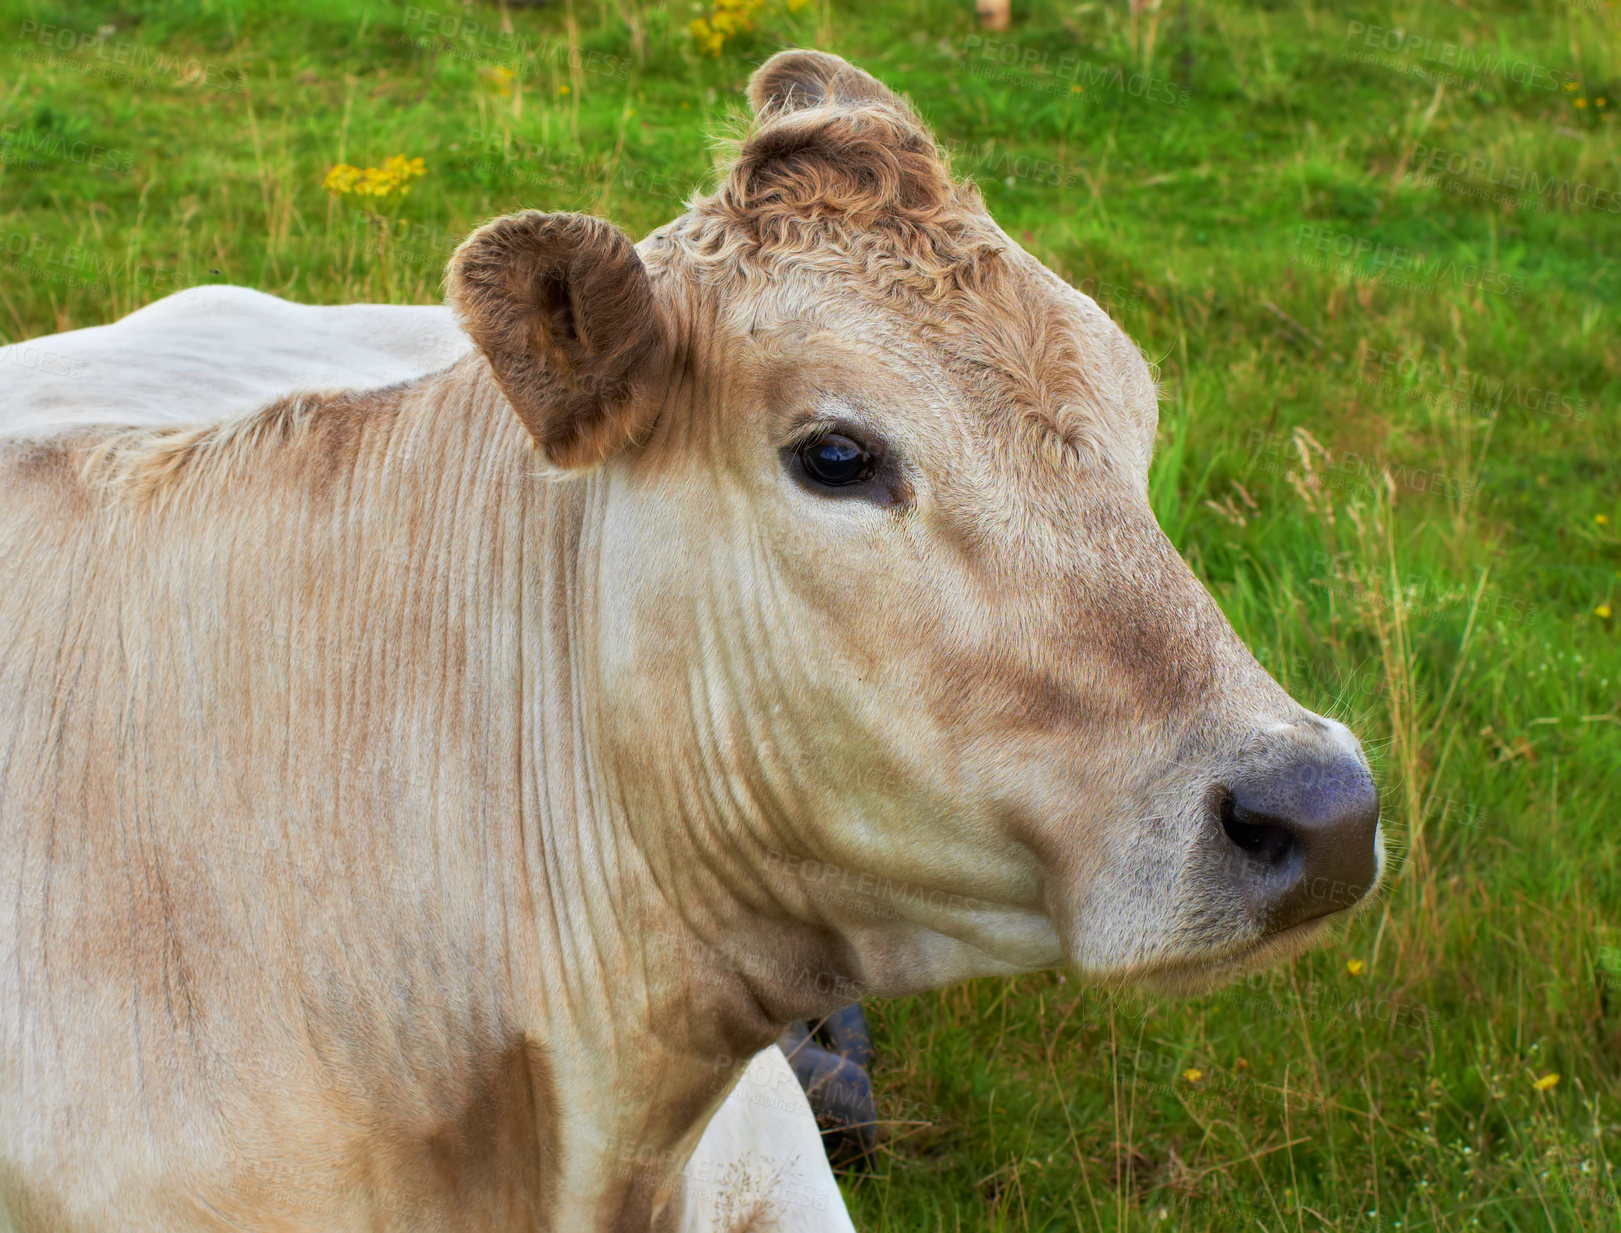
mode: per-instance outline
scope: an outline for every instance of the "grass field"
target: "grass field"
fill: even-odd
[[[311,302],[436,300],[445,256],[478,220],[523,206],[592,210],[645,234],[706,180],[714,135],[733,131],[747,72],[779,45],[836,50],[909,93],[1010,233],[1103,304],[1159,364],[1167,396],[1152,490],[1163,523],[1263,661],[1303,702],[1352,723],[1375,757],[1395,859],[1382,900],[1333,945],[1223,994],[1180,1004],[1088,990],[1056,973],[873,1005],[888,1139],[878,1173],[846,1187],[858,1227],[887,1230],[1227,1229],[1608,1229],[1621,1227],[1621,867],[1615,815],[1621,790],[1621,342],[1621,50],[1616,2],[1370,7],[1166,0],[1158,8],[1016,0],[1012,32],[982,35],[967,2],[768,0],[743,14],[754,26],[705,51],[688,28],[708,7],[627,0],[557,0],[547,8],[365,7],[351,0],[6,3],[0,26],[0,325],[4,342],[104,322],[181,287],[224,280]],[[333,164],[378,165],[391,154],[423,158],[427,173],[377,219],[321,186]]]

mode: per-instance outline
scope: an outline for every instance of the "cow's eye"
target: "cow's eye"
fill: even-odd
[[[875,470],[873,456],[857,442],[846,436],[831,432],[801,447],[798,456],[807,475],[818,483],[829,486],[843,486],[869,479]]]

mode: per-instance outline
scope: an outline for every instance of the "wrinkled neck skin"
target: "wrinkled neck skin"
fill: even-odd
[[[388,1222],[370,1206],[413,1194],[436,1210],[528,1212],[550,1229],[647,1229],[668,1198],[709,1117],[753,1055],[795,1020],[859,999],[1053,962],[1060,954],[1040,914],[1034,856],[946,802],[964,797],[905,768],[927,763],[874,749],[865,668],[811,674],[804,597],[774,596],[784,543],[749,544],[751,493],[724,475],[705,496],[703,458],[651,445],[579,478],[552,478],[476,354],[421,382],[368,394],[294,399],[227,424],[155,435],[93,433],[76,445],[32,453],[1,529],[0,623],[41,654],[0,661],[0,878],[39,880],[28,856],[76,809],[87,899],[120,897],[134,825],[150,878],[176,889],[92,931],[52,903],[16,921],[0,914],[0,945],[31,955],[0,1040],[60,1039],[63,1056],[96,1052],[98,1039],[127,1028],[119,1008],[144,995],[164,1006],[179,957],[251,956],[228,985],[199,981],[196,1021],[114,1052],[96,1091],[63,1095],[59,1114],[84,1129],[64,1148],[102,1157],[109,1178],[163,1199],[216,1193],[256,1225],[264,1216],[245,1178],[212,1162],[238,1160],[233,1144],[262,1144],[241,1172],[291,1178],[271,1202],[304,1228]],[[59,645],[74,654],[81,695],[126,699],[98,729],[94,709],[53,712]],[[663,389],[675,432],[708,394],[682,375],[715,367],[711,357],[679,358]],[[198,1075],[219,1094],[200,1123],[193,1081],[148,1085],[147,1074]],[[73,1003],[80,978],[136,993],[88,1008]],[[950,842],[909,842],[917,824],[894,810],[929,810]],[[77,974],[53,983],[46,959]]]
[[[580,478],[544,478],[480,360],[472,412],[503,424],[486,442],[470,432],[433,450],[495,449],[494,458],[442,461],[497,478],[487,519],[508,531],[494,537],[496,556],[477,572],[513,589],[504,606],[516,611],[518,793],[524,878],[507,891],[522,902],[534,933],[532,1002],[569,1117],[561,1146],[570,1188],[608,1228],[658,1210],[711,1113],[749,1058],[797,1018],[816,1017],[864,996],[900,994],[968,977],[1051,965],[1062,957],[1054,930],[1041,913],[1032,853],[988,854],[960,870],[961,886],[932,874],[876,873],[842,858],[813,827],[795,830],[829,766],[803,764],[788,752],[822,747],[841,700],[808,698],[805,684],[771,654],[774,613],[760,590],[717,578],[698,608],[646,629],[657,605],[625,603],[635,590],[618,555],[628,550],[684,562],[683,546],[622,524],[625,495],[657,484],[612,465]],[[643,685],[645,671],[677,686],[659,693]],[[726,709],[736,698],[798,700]],[[416,405],[445,422],[428,389]],[[983,897],[999,872],[1005,894],[994,902]],[[672,380],[670,399],[704,396]],[[918,782],[918,800],[950,790]]]
[[[890,841],[898,801],[946,810],[952,783],[927,784],[865,747],[859,663],[844,690],[801,674],[803,631],[770,596],[777,544],[738,556],[746,492],[694,510],[691,469],[662,490],[653,448],[579,478],[550,479],[480,355],[413,385],[160,437],[139,433],[31,455],[9,530],[24,529],[0,615],[34,659],[11,660],[0,733],[0,795],[14,844],[0,854],[0,876],[26,881],[61,808],[78,812],[87,899],[124,895],[131,819],[153,819],[141,859],[174,898],[139,902],[92,937],[67,910],[0,919],[0,940],[25,953],[6,1039],[61,1037],[64,1056],[127,1028],[117,1001],[79,1007],[45,960],[163,1002],[179,956],[249,955],[228,989],[200,981],[197,1020],[103,1059],[104,1083],[39,1111],[83,1128],[67,1149],[97,1151],[110,1178],[160,1197],[215,1193],[261,1220],[231,1144],[264,1145],[241,1169],[295,1178],[306,1228],[387,1220],[383,1200],[411,1194],[472,1213],[527,1211],[552,1230],[649,1228],[707,1123],[750,1058],[795,1020],[854,1001],[1057,960],[1060,952],[1039,912],[1034,857],[962,818],[945,865],[936,846]],[[71,649],[82,695],[120,698],[116,721],[166,738],[133,743],[85,709],[52,712],[56,646]],[[221,1117],[200,1122],[192,1081],[147,1085],[148,1074],[196,1075],[204,1054]],[[670,400],[701,399],[678,374],[667,383]],[[27,752],[53,740],[63,752],[43,767]],[[848,771],[886,775],[852,797]],[[98,498],[82,488],[79,469],[111,487]],[[692,561],[706,585],[670,581]],[[96,754],[122,739],[120,760]]]
[[[855,1000],[1053,960],[1050,928],[1006,928],[1037,915],[1032,858],[989,832],[977,852],[956,832],[957,865],[938,864],[939,846],[890,841],[897,801],[944,804],[954,790],[900,770],[852,796],[849,770],[885,770],[863,738],[861,665],[844,688],[803,673],[805,625],[770,594],[780,543],[739,552],[750,494],[732,484],[706,505],[689,455],[648,447],[582,478],[550,479],[482,356],[411,385],[369,394],[299,397],[222,425],[158,433],[93,431],[47,446],[3,447],[14,504],[0,527],[0,621],[24,653],[0,659],[0,800],[5,806],[0,879],[42,889],[0,917],[0,948],[16,955],[0,1045],[101,1059],[86,1083],[39,1094],[25,1123],[0,1126],[0,1147],[44,1175],[94,1166],[144,1212],[203,1196],[245,1228],[281,1212],[288,1227],[386,1227],[406,1198],[498,1227],[637,1230],[658,1217],[707,1121],[748,1061],[790,1022]],[[59,831],[83,879],[45,879],[38,864]],[[124,1051],[104,1048],[143,1004],[169,1008]],[[692,362],[659,387],[683,410],[702,400]],[[166,894],[130,896],[131,860]],[[87,929],[79,903],[125,906]],[[189,980],[237,955],[230,980]],[[119,705],[61,707],[62,691]],[[669,485],[656,472],[659,457],[684,460]],[[99,985],[123,994],[86,1002],[77,991]],[[966,902],[965,886],[1001,905]]]
[[[772,1042],[792,1019],[822,1014],[863,996],[932,987],[966,975],[1031,966],[988,955],[972,942],[991,920],[1005,937],[1005,914],[946,886],[861,877],[863,870],[833,863],[815,835],[794,833],[798,784],[780,751],[805,747],[815,717],[786,707],[761,717],[758,731],[720,730],[721,713],[704,699],[733,685],[804,699],[799,681],[767,677],[770,656],[751,654],[773,619],[769,608],[691,611],[669,631],[688,646],[662,673],[687,706],[660,729],[661,746],[644,745],[648,729],[623,725],[640,703],[635,679],[602,677],[629,644],[665,655],[654,631],[626,629],[607,596],[626,542],[616,534],[613,487],[629,478],[613,466],[580,478],[548,478],[479,356],[403,392],[395,414],[361,430],[354,488],[367,488],[368,528],[341,548],[340,567],[352,571],[357,553],[410,563],[409,595],[384,614],[366,586],[346,589],[358,608],[342,618],[392,641],[373,658],[371,689],[397,743],[421,713],[483,711],[480,729],[458,720],[432,733],[439,777],[465,776],[482,806],[464,810],[431,807],[438,859],[461,853],[467,881],[501,902],[452,915],[470,933],[458,950],[507,949],[494,1017],[543,1051],[562,1113],[556,1228],[639,1228],[661,1209],[704,1125],[754,1052]],[[445,604],[465,614],[452,694],[442,694],[419,659],[444,653]],[[332,680],[355,670],[317,655],[306,670]],[[300,564],[273,560],[254,567],[266,587]],[[641,538],[638,551],[679,557],[679,547]],[[400,629],[433,629],[430,646],[413,645]],[[1028,957],[1051,962],[1044,939]],[[479,938],[495,919],[499,936]]]
[[[511,979],[509,1025],[542,1051],[560,1109],[556,1147],[562,1178],[542,1187],[555,1195],[551,1229],[641,1229],[662,1210],[707,1122],[752,1055],[781,1032],[747,984],[669,898],[672,893],[703,899],[642,848],[626,815],[626,787],[599,755],[596,607],[604,555],[613,549],[602,520],[608,474],[562,479],[547,476],[480,356],[409,393],[381,454],[421,457],[463,479],[456,516],[477,559],[460,562],[441,550],[415,559],[413,589],[423,596],[466,593],[467,610],[488,622],[466,624],[465,637],[493,643],[468,649],[468,662],[487,664],[488,678],[468,683],[492,700],[515,699],[497,748],[466,750],[497,798],[512,801],[511,832],[494,845],[467,814],[437,813],[443,851],[473,853],[493,846],[510,854],[499,891]],[[424,526],[446,512],[420,508],[407,473],[394,501],[381,502]],[[678,829],[682,820],[672,812],[647,824]],[[682,857],[678,845],[660,854],[661,862]],[[404,692],[401,711],[423,705]],[[500,592],[491,620],[488,589]],[[436,382],[458,391],[446,399]]]
[[[602,583],[619,544],[605,518],[615,472],[550,480],[481,356],[407,386],[354,398],[310,399],[307,419],[269,412],[170,435],[90,433],[58,448],[20,446],[16,505],[0,536],[0,621],[27,653],[1,660],[0,791],[8,830],[0,877],[42,890],[0,917],[0,943],[17,957],[0,1043],[101,1060],[98,1082],[36,1099],[33,1122],[0,1128],[0,1144],[57,1171],[93,1160],[144,1211],[201,1194],[245,1228],[277,1212],[287,1228],[389,1227],[408,1198],[483,1227],[645,1230],[664,1206],[709,1117],[752,1057],[796,1014],[842,1005],[862,991],[860,963],[833,938],[786,918],[768,897],[751,913],[749,852],[719,843],[750,803],[659,795],[647,760],[610,759],[604,737]],[[105,1050],[142,999],[175,1015],[188,964],[207,974],[235,954],[229,982],[198,979],[193,1019],[142,1023],[130,1050]],[[54,887],[37,866],[57,830],[74,836],[84,883]],[[139,898],[128,888],[138,823],[140,868],[171,896]],[[119,699],[102,710],[53,704],[66,679],[75,696]],[[128,906],[83,928],[78,901]],[[98,982],[125,993],[85,1004],[79,991]]]

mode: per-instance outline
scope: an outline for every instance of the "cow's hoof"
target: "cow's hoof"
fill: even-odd
[[[874,1052],[870,1029],[859,1003],[854,1003],[828,1015],[815,1035],[828,1051],[843,1056],[864,1070],[869,1069],[873,1060]]]
[[[779,1043],[806,1093],[819,1124],[830,1163],[839,1168],[868,1169],[876,1162],[877,1114],[871,1081],[866,1069],[874,1056],[870,1032],[859,1005],[852,1005],[836,1012],[818,1025],[815,1034],[803,1023],[794,1023]]]

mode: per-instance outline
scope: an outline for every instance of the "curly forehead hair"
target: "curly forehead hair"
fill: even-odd
[[[753,118],[712,194],[694,199],[687,214],[649,236],[641,249],[654,278],[668,270],[675,286],[702,284],[723,298],[771,289],[780,276],[809,277],[831,298],[857,296],[896,311],[987,421],[994,422],[1012,457],[1027,458],[1034,447],[1064,468],[1104,466],[1137,450],[1112,448],[1109,410],[1142,375],[1142,357],[1106,317],[1011,241],[992,221],[972,183],[956,181],[927,128],[908,104],[862,70],[824,52],[781,52],[756,71],[747,90]]]
[[[652,236],[654,251],[673,246],[721,281],[768,279],[781,262],[791,262],[799,269],[859,269],[872,290],[907,293],[936,303],[970,291],[994,274],[1007,243],[988,217],[972,184],[954,180],[928,129],[904,100],[862,71],[831,55],[795,50],[774,56],[753,75],[747,93],[755,117],[714,193],[692,201],[690,213]]]

